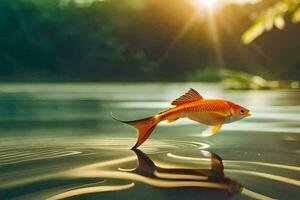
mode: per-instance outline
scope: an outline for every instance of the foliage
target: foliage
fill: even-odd
[[[148,74],[142,78],[146,80],[153,76],[155,69],[153,62],[148,60],[142,50],[131,50],[127,47],[125,42],[121,40],[122,32],[119,26],[118,18],[124,17],[125,13],[115,5],[106,5],[97,3],[92,7],[81,8],[71,3],[67,6],[61,8],[59,0],[44,1],[34,0],[2,0],[0,3],[0,26],[2,29],[0,40],[1,66],[1,78],[4,80],[14,76],[16,80],[25,77],[29,79],[38,79],[75,80],[79,79],[96,80],[110,80],[112,76],[116,80],[131,79],[139,79],[137,74]],[[120,16],[117,18],[109,18],[114,14],[111,12],[117,12]],[[115,6],[114,11],[108,7]],[[123,23],[122,26],[129,26],[129,24]]]
[[[221,76],[220,75],[219,70],[212,67],[207,67],[203,69],[200,69],[202,68],[187,73],[187,80],[190,81],[210,82],[217,82],[221,80]]]
[[[222,78],[222,83],[225,88],[230,89],[269,89],[271,88],[271,84],[260,76],[254,75],[247,73],[239,71],[230,70],[226,69],[223,69],[219,71]]]
[[[0,81],[184,81],[188,80],[197,81],[219,81],[217,69],[221,67],[216,64],[216,44],[211,34],[210,22],[204,14],[195,13],[195,8],[186,0],[94,0],[0,0]],[[283,33],[280,37],[287,40],[278,40],[278,37],[264,37],[260,42],[260,53],[254,52],[251,46],[241,44],[240,35],[250,23],[248,16],[253,10],[262,9],[258,4],[251,5],[232,5],[228,4],[215,13],[216,30],[218,30],[218,43],[223,60],[224,66],[234,66],[233,70],[244,71],[270,78],[282,78],[299,77],[299,67],[300,59],[298,55],[300,48],[298,40],[299,31],[295,31],[290,34]],[[275,62],[269,62],[268,56],[272,58]],[[298,13],[294,18],[299,19]],[[76,2],[85,2],[80,5]]]
[[[297,23],[300,22],[300,0],[279,0],[274,4],[276,5],[271,6],[265,10],[260,14],[256,18],[253,25],[242,35],[242,39],[243,43],[248,44],[250,43],[266,31],[272,30],[274,26],[275,27],[281,30],[285,27],[285,19],[284,19],[286,15],[291,15],[291,19],[293,23]]]

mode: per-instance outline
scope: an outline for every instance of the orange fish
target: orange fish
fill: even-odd
[[[156,115],[147,118],[131,121],[123,121],[116,118],[112,116],[115,120],[131,125],[138,129],[138,139],[136,144],[131,148],[134,149],[138,148],[141,144],[145,142],[152,132],[158,123],[162,121],[166,121],[170,123],[175,121],[180,118],[188,118],[194,121],[202,123],[213,127],[207,136],[215,135],[220,129],[224,123],[230,123],[244,118],[251,115],[249,110],[241,106],[227,100],[221,99],[205,99],[195,90],[191,88],[188,92],[183,95],[172,102],[171,105],[175,106]]]

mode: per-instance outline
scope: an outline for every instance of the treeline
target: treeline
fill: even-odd
[[[193,74],[201,74],[201,70],[214,72],[220,65],[216,60],[214,42],[208,29],[209,25],[207,18],[200,15],[195,17],[195,9],[185,0],[121,0],[97,1],[87,6],[81,6],[72,1],[63,4],[61,0],[0,0],[0,80],[5,81],[123,81],[183,81],[189,79],[198,80],[203,78],[209,81],[210,78],[193,76]],[[280,33],[284,36],[297,36],[297,29],[293,27],[283,32],[274,32],[257,40],[252,46],[244,46],[240,41],[241,34],[250,24],[249,15],[258,6],[236,6],[232,5],[226,7],[216,16],[220,47],[223,53],[223,66],[238,70],[242,70],[273,78],[280,78],[291,77],[299,63],[298,53],[300,49],[295,40],[290,40],[278,41],[278,47],[270,46],[270,41],[276,39]],[[273,59],[278,53],[276,49],[280,47],[285,49],[280,56]],[[295,45],[289,46],[282,46],[287,42]],[[216,80],[215,76],[210,74],[211,80]]]

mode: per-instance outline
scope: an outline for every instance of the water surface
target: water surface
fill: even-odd
[[[181,84],[171,84],[0,84],[0,198],[2,199],[176,199],[298,199],[300,192],[300,90],[248,91],[225,91],[218,85],[189,83]],[[169,107],[169,102],[186,92],[191,87],[196,89],[206,98],[227,98],[252,110],[253,116],[238,122],[224,125],[217,136],[206,138],[199,137],[207,127],[188,120],[179,120],[171,124],[162,123],[137,152],[129,150],[136,141],[136,134],[134,129],[111,119],[110,115],[111,111],[120,118],[129,120],[152,115]]]

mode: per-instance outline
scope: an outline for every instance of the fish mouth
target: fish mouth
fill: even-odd
[[[247,117],[253,115],[251,113],[247,113],[246,116]]]

